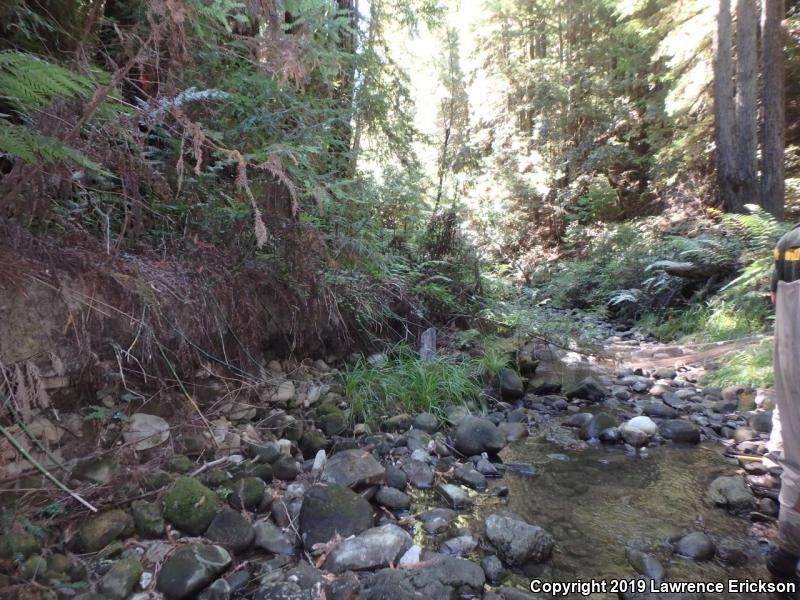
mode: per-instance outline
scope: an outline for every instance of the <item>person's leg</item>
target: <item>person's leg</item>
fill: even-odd
[[[775,397],[780,417],[779,427],[783,450],[780,460],[782,466],[779,521],[779,548],[767,564],[773,574],[779,577],[793,577],[795,570],[792,562],[796,563],[800,554],[800,282],[786,283],[780,281],[776,306],[775,339]]]

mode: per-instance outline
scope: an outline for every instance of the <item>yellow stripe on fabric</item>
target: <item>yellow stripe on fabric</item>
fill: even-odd
[[[800,248],[790,248],[785,251],[784,258],[787,261],[800,261]]]

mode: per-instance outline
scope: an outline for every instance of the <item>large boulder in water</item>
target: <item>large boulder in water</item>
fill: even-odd
[[[618,423],[614,417],[605,412],[601,412],[593,416],[593,417],[581,430],[581,439],[586,440],[598,438],[603,431],[616,427]]]
[[[740,512],[754,509],[756,505],[754,496],[742,477],[736,476],[721,476],[713,480],[707,491],[707,495],[710,500],[719,506],[725,507],[734,512]]]
[[[660,423],[659,430],[663,437],[677,443],[684,443],[695,444],[699,443],[701,438],[700,434],[700,430],[698,426],[691,422],[679,419],[671,419]]]
[[[574,387],[567,391],[566,396],[569,400],[576,399],[581,399],[593,402],[598,402],[604,398],[609,392],[608,388],[600,383],[594,378],[590,376],[584,379]]]
[[[456,450],[467,456],[478,455],[485,452],[492,457],[501,451],[507,443],[504,436],[492,422],[484,418],[473,416],[468,416],[461,420],[456,431],[454,443]]]
[[[485,525],[487,538],[497,550],[500,557],[509,565],[519,565],[529,562],[539,563],[547,559],[551,556],[554,544],[553,538],[543,528],[530,524],[514,513],[503,511],[491,515],[486,521]]]

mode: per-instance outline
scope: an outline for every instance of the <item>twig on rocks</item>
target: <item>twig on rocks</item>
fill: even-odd
[[[88,509],[95,513],[99,510],[76,493],[69,489],[42,465],[34,459],[7,429],[0,425],[0,432],[23,457],[27,460],[49,480],[61,490],[69,495]]]

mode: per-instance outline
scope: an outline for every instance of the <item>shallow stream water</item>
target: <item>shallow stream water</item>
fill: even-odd
[[[555,537],[557,544],[553,559],[529,575],[553,581],[625,578],[637,576],[626,557],[626,548],[633,547],[650,552],[659,559],[671,581],[725,581],[729,579],[763,579],[768,576],[764,567],[763,548],[750,532],[751,522],[733,516],[709,503],[704,496],[707,486],[717,475],[732,475],[736,468],[722,456],[722,445],[711,443],[685,448],[666,445],[651,449],[648,458],[633,457],[618,447],[602,447],[580,451],[565,451],[543,440],[528,438],[508,446],[501,456],[505,462],[530,462],[540,470],[536,477],[521,477],[509,474],[491,484],[509,487],[508,509],[545,528]],[[718,545],[731,545],[747,553],[749,561],[742,567],[728,567],[717,561],[699,562],[682,559],[672,555],[668,541],[671,536],[699,530],[707,532]],[[497,507],[481,506],[476,510],[479,523]],[[729,598],[756,598],[761,596],[748,594],[725,594]]]

